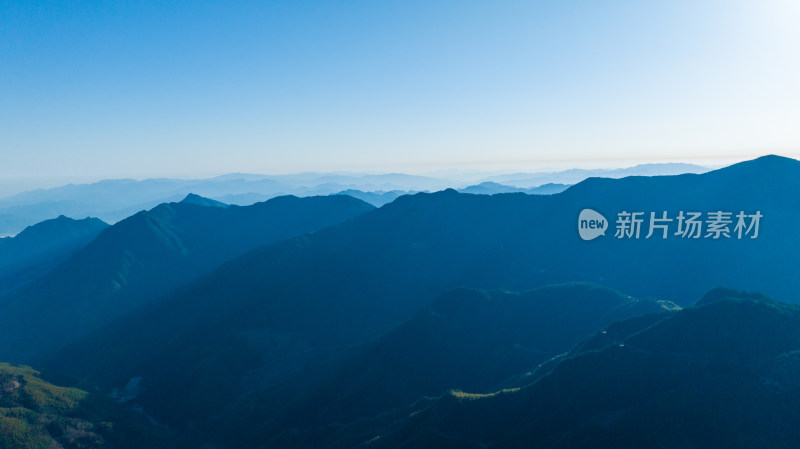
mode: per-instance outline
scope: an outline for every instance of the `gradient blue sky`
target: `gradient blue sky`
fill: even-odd
[[[653,161],[726,162],[771,153],[800,157],[800,3],[792,0],[726,1],[402,1],[320,1],[20,2],[0,1],[0,177],[6,184],[18,178],[87,178],[212,175],[235,171],[269,173],[340,170],[425,172],[442,169],[534,169],[573,166],[621,166]]]

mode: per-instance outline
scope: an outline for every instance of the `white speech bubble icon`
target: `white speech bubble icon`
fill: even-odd
[[[578,224],[578,230],[580,237],[584,240],[592,240],[602,235],[604,236],[608,226],[608,222],[603,215],[591,209],[584,209],[579,213]]]

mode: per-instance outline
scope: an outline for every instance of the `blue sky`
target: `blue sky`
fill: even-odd
[[[450,168],[474,170],[617,166],[663,161],[721,163],[771,153],[800,157],[800,6],[792,0],[722,1],[697,0],[660,2],[408,1],[138,2],[0,2],[0,179],[44,178],[48,179],[212,175],[235,171],[269,173],[340,170],[425,172]]]

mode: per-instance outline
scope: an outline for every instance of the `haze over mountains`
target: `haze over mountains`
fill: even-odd
[[[800,0],[640,2],[473,1],[461,2],[204,1],[20,2],[0,1],[0,360],[0,449],[800,449]]]
[[[0,296],[0,360],[34,365],[53,381],[117,399],[123,412],[134,411],[156,426],[146,431],[166,447],[275,448],[416,447],[753,447],[766,440],[774,447],[794,447],[799,399],[800,312],[799,279],[800,162],[772,155],[700,174],[586,179],[559,193],[494,193],[495,184],[476,184],[467,189],[399,195],[379,208],[346,194],[305,197],[283,196],[249,206],[234,206],[196,194],[135,214],[62,251],[62,261],[18,291]],[[578,215],[584,209],[593,209],[607,220],[606,234],[588,242],[578,236]],[[702,212],[704,229],[700,238],[684,238],[676,231],[679,212]],[[616,238],[614,228],[625,213],[640,211],[645,219],[640,237]],[[711,238],[708,212],[730,211],[729,237]],[[741,239],[734,229],[738,212],[761,215],[759,234],[743,229]],[[667,234],[647,237],[650,212],[672,218]]]
[[[139,211],[149,209],[163,202],[175,202],[192,193],[229,204],[248,205],[282,195],[308,196],[333,194],[350,190],[354,195],[376,206],[380,206],[405,193],[420,191],[434,191],[450,187],[465,188],[485,182],[495,182],[491,189],[473,193],[495,193],[526,190],[549,183],[573,184],[591,176],[619,177],[631,175],[648,175],[705,172],[707,168],[689,164],[647,164],[618,170],[573,170],[549,173],[521,173],[509,175],[488,176],[484,174],[452,175],[435,177],[399,174],[366,175],[360,174],[308,173],[285,175],[230,174],[207,179],[186,180],[178,179],[149,179],[138,181],[128,179],[106,180],[90,184],[72,184],[50,189],[36,189],[0,199],[0,236],[17,234],[26,226],[62,215],[78,219],[90,216],[114,223]],[[528,193],[557,193],[552,187],[538,191],[532,190]]]

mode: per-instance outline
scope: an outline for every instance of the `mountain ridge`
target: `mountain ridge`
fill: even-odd
[[[757,189],[741,187],[739,169],[713,174],[611,180],[611,187],[598,190],[596,181],[588,180],[559,194],[540,196],[513,193],[488,196],[461,194],[453,190],[402,196],[387,205],[326,229],[258,248],[226,264],[139,317],[117,322],[115,330],[107,330],[47,361],[47,366],[98,378],[102,372],[111,386],[122,384],[135,375],[154,380],[163,377],[187,380],[237,378],[258,369],[265,383],[280,384],[290,376],[364,341],[390,331],[445,291],[459,286],[483,289],[527,290],[549,284],[578,281],[602,283],[637,297],[672,301],[685,307],[719,284],[741,289],[742,284],[787,296],[799,286],[789,282],[797,255],[789,251],[797,244],[792,224],[800,212],[791,193],[800,181],[800,176],[777,178]],[[601,212],[612,206],[669,209],[707,204],[700,211],[714,207],[761,208],[773,227],[756,240],[672,240],[668,246],[662,240],[599,240],[585,243],[576,235],[577,213],[584,207],[597,205],[594,198],[603,198]],[[207,404],[193,404],[189,408],[199,414],[219,407],[210,398]],[[786,264],[778,267],[760,263],[776,257]],[[133,340],[127,336],[140,328],[148,328]],[[226,370],[213,371],[217,364],[227,365]],[[143,348],[163,348],[162,354]]]
[[[13,360],[25,353],[30,354],[23,361],[31,361],[30,355],[61,344],[67,335],[82,334],[114,318],[133,310],[228,260],[260,245],[319,229],[367,211],[373,207],[359,200],[346,196],[334,197],[279,197],[253,206],[221,208],[185,203],[165,203],[147,211],[143,211],[105,230],[89,245],[77,252],[51,272],[0,304],[0,321],[6,329],[0,347],[5,358]],[[46,329],[44,322],[31,323],[27,316],[35,316],[32,307],[64,313],[60,322],[53,313],[48,325],[52,330],[59,329],[60,338],[54,339],[50,330],[36,333],[36,329]],[[15,341],[25,341],[25,349],[16,345]]]
[[[350,189],[369,192],[382,191],[426,191],[439,190],[446,187],[465,186],[491,180],[502,184],[514,184],[514,175],[484,178],[482,174],[436,177],[395,173],[380,174],[352,173],[300,173],[287,175],[230,174],[204,179],[147,178],[142,180],[128,179],[108,179],[86,184],[73,183],[58,187],[25,191],[0,199],[0,235],[17,233],[26,226],[64,214],[71,217],[96,216],[110,223],[115,223],[141,210],[152,208],[163,202],[179,201],[188,194],[192,193],[226,202],[247,205],[276,196],[291,194],[302,196],[327,195]],[[539,177],[533,180],[529,179],[518,186],[527,189],[549,183],[574,184],[593,174],[618,177],[635,174],[671,174],[677,168],[668,164],[651,166],[646,165],[617,170],[576,170],[572,173],[562,172],[531,174]],[[702,169],[687,164],[683,169],[696,172]],[[379,206],[386,202],[385,198],[373,204]],[[553,193],[549,190],[530,193]]]
[[[72,254],[95,239],[109,225],[99,219],[90,217],[80,220],[73,220],[62,215],[54,219],[35,224],[26,228],[15,237],[0,238],[0,295],[7,295],[33,282],[65,260]]]

